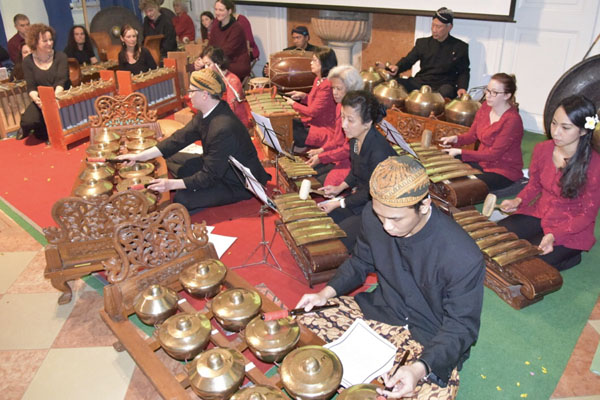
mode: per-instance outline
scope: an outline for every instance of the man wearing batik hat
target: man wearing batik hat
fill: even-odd
[[[443,6],[433,15],[431,31],[433,36],[417,39],[415,45],[411,51],[395,65],[390,67],[392,74],[396,75],[409,69],[418,61],[420,61],[420,71],[413,77],[406,79],[399,78],[398,82],[409,92],[419,88],[423,85],[430,85],[434,91],[438,91],[442,96],[452,99],[467,92],[470,76],[470,64],[468,50],[468,44],[454,37],[449,34],[453,27],[453,11]]]
[[[410,349],[409,361],[393,375],[384,377],[386,386],[392,386],[394,390],[384,392],[390,398],[410,397],[413,391],[418,399],[439,399],[454,398],[458,389],[458,371],[469,355],[469,349],[478,336],[483,293],[483,281],[485,270],[482,254],[474,242],[462,228],[433,205],[428,195],[429,181],[424,167],[410,156],[388,157],[377,166],[370,179],[370,192],[373,204],[365,207],[362,214],[362,230],[350,259],[340,266],[325,288],[315,294],[305,294],[297,305],[308,311],[315,306],[324,304],[332,297],[343,296],[329,302],[339,302],[339,307],[318,313],[302,316],[302,323],[328,342],[340,336],[356,318],[362,318],[372,328],[395,345],[400,355]],[[369,273],[377,273],[378,284],[374,291],[358,293],[354,298],[344,296],[361,286]]]
[[[293,45],[283,49],[284,51],[295,50],[301,50],[313,52],[319,48],[309,43],[310,37],[308,29],[306,26],[296,26],[291,30],[291,34],[292,40]],[[263,68],[263,76],[268,76],[269,63],[267,62]]]
[[[140,153],[123,155],[118,158],[136,161],[144,161],[162,156],[166,158],[169,171],[177,179],[154,179],[148,189],[162,192],[176,189],[174,201],[183,204],[191,212],[207,207],[228,204],[251,198],[251,193],[245,188],[228,161],[230,155],[246,166],[263,186],[272,177],[263,169],[247,130],[231,110],[227,103],[219,99],[225,90],[225,85],[219,75],[211,69],[202,69],[191,74],[189,92],[192,104],[198,111],[197,115],[184,127],[155,146]],[[183,153],[177,153],[182,149],[198,140],[202,141],[203,155]]]

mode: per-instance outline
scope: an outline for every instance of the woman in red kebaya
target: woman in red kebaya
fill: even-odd
[[[599,121],[594,104],[586,98],[578,95],[569,97],[562,100],[554,113],[551,125],[551,139],[535,145],[529,170],[529,182],[515,199],[505,200],[500,205],[502,211],[515,213],[498,223],[533,244],[539,246],[543,253],[540,257],[559,270],[565,270],[578,264],[581,260],[581,252],[590,250],[595,243],[594,228],[600,205],[600,156],[592,146],[593,131]]]
[[[336,120],[334,129],[323,146],[318,148],[309,150],[307,153],[310,159],[305,162],[314,168],[318,172],[317,179],[324,185],[339,185],[344,181],[350,171],[351,166],[348,140],[342,128],[341,114],[342,108],[341,102],[347,92],[363,89],[364,83],[359,73],[354,67],[347,65],[334,67],[328,74],[328,79],[331,83],[333,96],[337,105],[335,113]]]
[[[478,111],[468,132],[459,136],[451,136],[440,139],[443,144],[452,144],[457,147],[468,145],[479,141],[479,149],[471,150],[457,148],[443,149],[453,157],[460,156],[461,160],[484,172],[477,177],[486,183],[490,191],[498,190],[509,186],[516,181],[523,177],[522,169],[523,163],[521,148],[523,133],[523,124],[515,102],[516,83],[514,77],[504,73],[498,73],[493,75],[485,90],[486,100]]]
[[[305,152],[307,146],[315,148],[322,147],[335,128],[336,104],[333,97],[331,84],[327,77],[330,70],[337,65],[337,58],[334,51],[329,48],[320,48],[313,53],[311,64],[311,72],[316,76],[312,88],[308,94],[298,91],[291,91],[286,94],[291,97],[286,99],[289,105],[300,114],[301,120],[294,119],[293,131],[295,150],[300,153]]]

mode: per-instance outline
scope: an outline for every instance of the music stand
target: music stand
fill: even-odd
[[[254,177],[251,171],[232,156],[230,154],[229,161],[238,177],[247,189],[252,193],[262,202],[260,211],[261,229],[261,240],[255,249],[251,252],[242,265],[228,268],[232,269],[236,269],[253,266],[264,265],[274,268],[283,273],[289,275],[281,268],[272,251],[270,246],[270,242],[266,240],[265,236],[264,217],[270,209],[278,213],[276,205],[269,197],[266,193],[264,186]],[[261,247],[264,256],[259,262],[247,263],[251,258]],[[269,254],[274,261],[274,265],[268,262]],[[275,236],[276,232],[274,232],[271,241],[272,242]]]
[[[276,152],[275,160],[276,176],[276,185],[278,189],[280,187],[279,182],[280,182],[279,175],[278,161],[279,157],[284,156],[292,160],[296,160],[293,155],[283,149],[279,141],[277,132],[273,131],[272,125],[269,118],[252,112],[252,115],[256,124],[259,128],[259,132],[262,133],[261,138],[261,142],[271,148]]]
[[[390,142],[394,143],[400,147],[405,151],[410,154],[414,157],[418,159],[418,157],[412,148],[408,144],[398,130],[390,123],[384,119],[378,124],[386,133],[386,139]]]

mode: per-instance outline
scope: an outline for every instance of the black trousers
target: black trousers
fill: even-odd
[[[240,182],[238,185],[220,181],[215,183],[212,187],[195,190],[189,189],[185,189],[177,190],[174,197],[174,201],[183,205],[192,213],[197,212],[204,208],[229,204],[252,198],[252,194]],[[180,179],[191,176],[203,168],[204,165],[202,157],[198,155],[185,153],[178,153],[167,159],[167,166],[169,171],[175,179]]]
[[[447,98],[452,99],[456,98],[457,94],[457,89],[455,85],[448,84],[444,84],[440,86],[421,81],[419,78],[411,77],[407,79],[401,78],[397,79],[398,83],[404,87],[409,94],[414,90],[420,90],[421,86],[425,85],[429,85],[433,91],[439,92],[443,97]]]
[[[544,235],[541,225],[541,220],[535,217],[519,214],[513,214],[498,222],[498,225],[506,227],[510,231],[515,233],[519,238],[528,240],[532,245],[539,245]],[[554,246],[553,252],[538,257],[540,258],[560,271],[568,269],[573,267],[581,262],[581,250],[572,249],[562,246]]]
[[[32,102],[28,106],[24,112],[21,116],[21,120],[20,125],[25,135],[32,133],[40,140],[47,140],[48,138],[47,130],[45,122],[43,116],[42,111],[36,104]]]
[[[486,183],[490,192],[506,188],[515,182],[500,174],[489,172],[483,172],[483,169],[477,162],[465,162],[478,170],[479,169],[484,173],[476,175],[476,177]]]
[[[340,239],[344,245],[345,245],[349,252],[352,252],[358,236],[361,230],[361,213],[363,206],[358,209],[352,210],[348,208],[336,208],[327,215],[332,218],[336,224],[338,224],[342,230],[346,233],[346,237]]]
[[[302,122],[301,120],[294,118],[293,121],[293,134],[294,146],[299,147],[306,147],[306,140],[308,136],[309,130]]]

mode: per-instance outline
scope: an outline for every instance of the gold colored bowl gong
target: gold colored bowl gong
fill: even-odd
[[[289,398],[283,394],[280,390],[274,387],[267,385],[255,385],[240,390],[233,395],[229,400],[289,400]]]
[[[155,137],[155,132],[153,129],[147,128],[137,128],[126,131],[126,135],[127,139],[151,138]]]
[[[445,100],[440,93],[433,92],[430,86],[426,85],[423,85],[420,90],[413,90],[405,101],[405,108],[408,113],[425,117],[429,117],[432,112],[435,115],[439,115],[443,113],[445,104]]]
[[[74,194],[79,197],[92,197],[111,193],[113,187],[112,183],[106,180],[101,179],[101,180],[90,179],[90,180],[85,181],[75,189]]]
[[[136,296],[133,303],[135,312],[141,321],[148,325],[154,325],[163,321],[172,315],[177,311],[177,305],[178,297],[175,291],[167,287],[155,284],[145,289]]]
[[[264,321],[259,317],[255,317],[247,326],[245,332],[246,341],[251,351],[261,360],[270,363],[281,361],[297,344],[300,338],[300,328],[295,320],[288,318],[284,318],[276,320]]]
[[[119,174],[122,178],[126,179],[133,178],[150,175],[154,170],[154,165],[149,162],[138,162],[131,166],[126,166],[119,168]]]
[[[132,186],[140,184],[146,184],[152,181],[153,179],[152,177],[148,176],[141,176],[139,177],[134,177],[125,179],[119,183],[117,185],[117,191],[120,192],[127,190]]]
[[[339,400],[376,400],[379,395],[376,390],[378,386],[371,384],[358,384],[350,387],[346,389],[339,394],[337,398]]]
[[[105,163],[86,162],[86,168],[82,172],[79,177],[83,181],[95,180],[99,180],[111,178],[115,174],[115,169],[111,166]]]
[[[289,353],[284,359],[281,365],[280,372],[283,385],[288,393],[295,399],[308,400],[322,400],[329,399],[335,392],[338,388],[341,382],[343,371],[341,362],[335,353],[321,346],[317,346],[311,345],[298,348]]]
[[[243,355],[237,350],[233,349],[216,347],[205,351],[200,354],[192,361],[188,376],[190,384],[194,392],[204,400],[222,400],[227,399],[238,390],[244,379],[245,375],[245,363]]]
[[[212,310],[215,317],[224,329],[231,331],[240,331],[259,313],[262,302],[260,296],[257,292],[241,288],[236,288],[224,291],[215,296],[212,302]]]
[[[187,268],[180,273],[179,278],[182,285],[187,292],[194,296],[201,297],[213,297],[219,292],[221,284],[224,280],[227,273],[227,269],[223,263],[219,260],[213,259],[208,259]]]
[[[132,139],[128,141],[126,146],[128,150],[135,151],[142,151],[150,148],[156,145],[157,141],[153,139],[141,138],[135,138],[137,139]]]
[[[179,360],[190,360],[199,354],[206,346],[209,340],[211,332],[211,324],[209,319],[201,313],[179,313],[170,317],[159,327],[157,336],[162,348],[172,357]]]
[[[96,132],[93,137],[93,143],[103,143],[118,142],[120,139],[120,135],[114,131],[103,128],[100,132]]]

